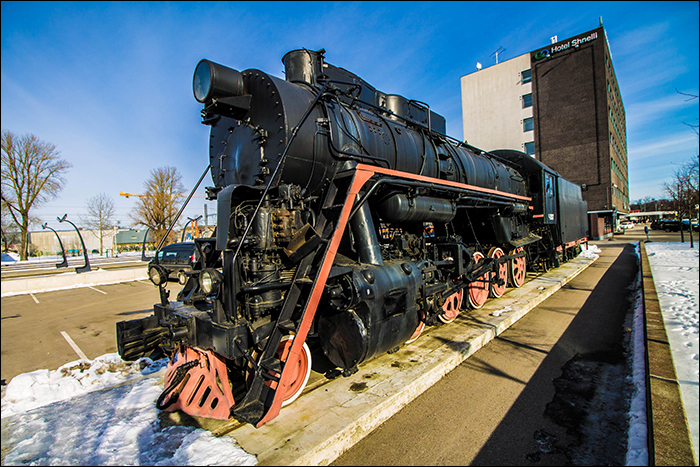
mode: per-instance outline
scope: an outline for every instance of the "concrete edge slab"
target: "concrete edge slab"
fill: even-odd
[[[292,405],[283,409],[277,418],[258,429],[248,425],[238,425],[228,433],[248,452],[256,455],[259,465],[327,465],[426,390],[470,356],[579,274],[597,259],[580,256],[556,269],[530,281],[518,289],[511,289],[499,299],[489,301],[483,308],[462,314],[451,324],[433,327],[413,343],[404,346],[396,353],[383,355],[363,364],[355,375],[345,378],[341,377],[309,387]]]
[[[24,294],[46,292],[73,288],[113,284],[123,282],[148,279],[146,266],[141,267],[115,270],[94,270],[89,272],[78,274],[74,272],[27,278],[2,280],[1,285],[2,292],[0,296],[5,297]]]
[[[645,320],[647,373],[646,377],[647,393],[647,418],[649,457],[650,465],[698,465],[692,443],[687,419],[674,366],[672,354],[644,242],[640,242],[643,296]]]

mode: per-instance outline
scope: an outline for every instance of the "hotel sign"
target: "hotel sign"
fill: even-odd
[[[575,49],[584,44],[592,41],[597,39],[597,31],[585,37],[575,38],[562,43],[553,45],[549,48],[545,48],[537,52],[534,56],[534,60],[539,60],[550,56],[556,53],[564,51],[572,48]]]

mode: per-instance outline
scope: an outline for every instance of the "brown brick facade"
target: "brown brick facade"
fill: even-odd
[[[582,186],[584,199],[588,202],[588,211],[611,210],[616,207],[619,212],[629,212],[626,148],[624,113],[607,46],[604,28],[596,29],[542,48],[530,53],[532,80],[535,156],[567,179]],[[613,112],[610,96],[617,96]],[[618,149],[614,153],[613,137]]]

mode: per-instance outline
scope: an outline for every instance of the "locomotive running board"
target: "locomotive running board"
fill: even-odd
[[[302,316],[292,340],[292,345],[286,360],[282,365],[282,370],[279,377],[270,375],[268,364],[277,363],[275,354],[282,336],[282,331],[286,331],[293,311],[301,294],[302,281],[308,283],[308,275],[316,255],[311,251],[301,260],[291,288],[287,294],[281,313],[259,361],[251,386],[242,401],[233,408],[233,415],[237,420],[253,424],[257,428],[278,416],[284,397],[293,379],[294,368],[298,365],[303,346],[314,318],[341,240],[350,217],[356,197],[367,181],[376,174],[391,176],[403,179],[416,180],[442,186],[460,189],[470,192],[480,192],[530,202],[530,197],[439,179],[359,163],[355,168],[334,177],[332,181],[331,190],[324,201],[323,209],[330,211],[337,194],[337,183],[347,176],[353,176],[342,205],[342,209],[334,225],[332,233],[326,229],[326,220],[324,216],[319,217],[316,228],[323,232],[322,239],[332,238],[326,243],[326,249],[302,312]],[[276,389],[269,389],[273,395],[271,405],[266,409],[265,381],[271,379],[277,382]],[[315,251],[325,243],[320,241]]]
[[[510,241],[510,244],[515,248],[521,247],[540,240],[543,238],[533,233],[531,233],[526,237]]]

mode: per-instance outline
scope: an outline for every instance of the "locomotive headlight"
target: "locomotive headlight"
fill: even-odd
[[[167,283],[168,273],[162,266],[158,265],[151,265],[148,272],[149,278],[154,285],[160,286]]]
[[[184,272],[179,272],[178,276],[178,280],[179,284],[184,285],[186,284],[188,277]]]
[[[199,280],[201,288],[205,294],[217,294],[223,282],[223,277],[221,273],[215,269],[205,269],[200,272]]]
[[[238,96],[244,94],[243,81],[241,73],[237,71],[203,58],[198,64],[195,70],[193,80],[193,91],[195,99],[201,103],[206,103],[214,98]]]

